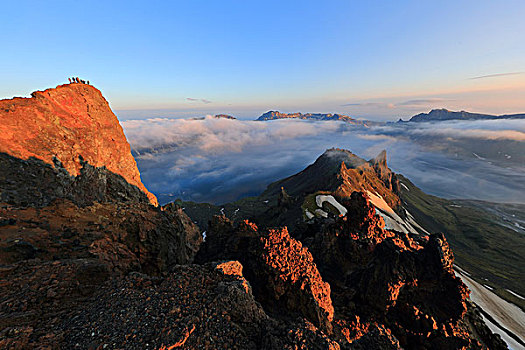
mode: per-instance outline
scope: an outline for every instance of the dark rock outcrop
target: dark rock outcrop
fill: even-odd
[[[259,229],[256,225],[246,221],[234,226],[226,217],[216,217],[208,226],[207,240],[199,252],[196,261],[203,262],[224,259],[237,259],[244,265],[244,275],[253,287],[255,298],[272,317],[287,320],[282,311],[305,318],[325,332],[326,336],[342,348],[413,349],[458,349],[506,348],[500,338],[492,334],[478,315],[471,311],[468,288],[453,274],[453,255],[443,235],[417,236],[386,230],[384,222],[363,192],[353,192],[350,198],[340,200],[348,211],[346,215],[335,219],[314,219],[309,224],[297,226],[291,237],[286,229]]]
[[[77,176],[72,176],[55,157],[55,166],[50,165],[39,159],[32,157],[26,160],[13,157],[5,153],[0,153],[0,202],[5,202],[19,206],[26,206],[43,207],[50,204],[54,199],[67,199],[80,206],[90,205],[96,202],[132,202],[149,203],[150,201],[146,194],[136,186],[129,183],[120,175],[111,172],[105,167],[96,168],[80,158],[81,167]]]
[[[108,284],[120,280],[129,273],[134,271],[156,276],[164,274],[178,264],[190,263],[202,239],[200,232],[180,209],[173,207],[157,208],[145,203],[96,203],[90,206],[79,207],[66,200],[58,200],[43,208],[18,208],[5,204],[0,204],[0,216],[8,221],[0,230],[0,306],[0,329],[4,330],[0,337],[0,344],[5,345],[20,338],[19,331],[27,335],[26,349],[35,345],[47,343],[56,347],[64,340],[48,339],[46,327],[56,327],[60,320],[69,320],[69,316]],[[53,330],[52,337],[57,335]]]
[[[317,326],[327,331],[331,331],[331,322],[333,318],[333,308],[330,297],[330,286],[322,280],[311,255],[305,247],[298,241],[290,237],[286,228],[281,229],[260,231],[255,224],[245,221],[235,228],[229,220],[223,217],[216,217],[214,222],[210,224],[206,241],[197,258],[198,262],[228,259],[240,260],[245,269],[245,274],[253,286],[256,297],[270,313],[279,313],[283,310],[301,315]]]
[[[26,299],[34,300],[37,305],[54,307],[53,311],[44,308],[42,314],[51,315],[50,319],[41,319],[37,326],[22,325],[25,320],[13,318],[1,323],[0,344],[3,348],[33,348],[37,347],[66,348],[80,348],[173,349],[177,348],[244,349],[340,349],[339,345],[306,320],[292,321],[277,320],[269,317],[253,296],[250,285],[242,274],[242,266],[237,260],[201,265],[176,265],[167,276],[155,277],[135,272],[122,279],[108,280],[101,286],[100,281],[88,280],[89,272],[102,279],[102,274],[96,271],[97,267],[78,261],[74,266],[57,263],[51,263],[49,268],[38,270],[33,283],[20,286],[21,300],[31,287],[39,292]],[[0,308],[3,313],[10,306],[19,309],[24,307],[9,301]],[[66,282],[71,281],[67,294],[61,291]],[[43,282],[42,286],[35,284],[37,280]]]
[[[363,322],[376,322],[392,332],[403,348],[431,348],[435,349],[448,348],[506,348],[500,337],[490,336],[477,337],[482,333],[491,333],[485,325],[479,330],[471,324],[483,325],[481,318],[469,312],[468,289],[453,272],[453,255],[444,236],[439,234],[417,237],[384,229],[383,219],[376,215],[374,208],[363,193],[354,192],[349,200],[343,202],[348,211],[347,215],[338,219],[333,223],[326,221],[312,225],[305,230],[296,232],[295,236],[307,245],[324,279],[332,286],[332,298],[336,314],[357,315]]]

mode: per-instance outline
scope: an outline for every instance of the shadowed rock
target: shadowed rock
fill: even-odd
[[[216,217],[215,221],[211,223],[207,235],[207,239],[203,248],[199,253],[197,260],[201,262],[224,259],[235,259],[240,261],[245,269],[245,275],[253,286],[256,297],[270,313],[280,313],[280,310],[286,309],[291,313],[298,313],[326,331],[331,331],[331,322],[333,318],[333,308],[330,297],[330,286],[322,280],[311,255],[301,243],[291,238],[286,228],[259,231],[256,225],[245,221],[235,229],[231,222],[223,217]]]

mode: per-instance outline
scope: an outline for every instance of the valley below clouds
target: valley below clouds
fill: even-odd
[[[149,190],[156,194],[162,204],[178,199],[219,204],[260,193],[272,182],[297,173],[313,162],[328,148],[345,148],[366,159],[374,157],[383,149],[387,150],[389,168],[404,175],[427,193],[447,198],[461,198],[503,202],[525,203],[525,120],[452,121],[431,123],[388,123],[367,127],[332,121],[284,120],[262,121],[232,120],[208,116],[202,120],[159,118],[120,121],[130,143],[144,183]]]

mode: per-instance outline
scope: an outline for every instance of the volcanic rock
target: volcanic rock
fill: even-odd
[[[292,313],[297,313],[305,317],[318,327],[330,332],[333,318],[333,308],[330,296],[330,286],[322,280],[311,255],[301,242],[291,238],[286,228],[259,231],[257,226],[247,221],[234,228],[231,222],[223,217],[218,217],[210,225],[207,235],[207,239],[197,258],[199,262],[222,259],[237,259],[243,264],[247,278],[253,286],[256,297],[269,312],[277,313],[284,309]]]
[[[348,215],[333,222],[326,220],[322,223],[312,225],[303,232],[297,232],[294,236],[306,243],[323,277],[332,286],[332,298],[336,313],[356,315],[366,322],[377,322],[394,336],[403,348],[483,348],[482,343],[491,348],[506,348],[501,340],[491,335],[475,338],[479,334],[490,334],[486,326],[480,326],[481,320],[469,312],[468,289],[453,272],[453,255],[444,236],[440,234],[414,238],[406,234],[385,230],[383,220],[375,214],[375,210],[363,193],[354,192],[349,200],[343,202],[348,211]]]
[[[75,176],[80,175],[84,161],[97,168],[104,166],[108,171],[122,176],[128,183],[137,187],[148,196],[151,203],[157,204],[155,196],[147,191],[140,179],[140,175],[135,161],[132,156],[121,126],[100,91],[88,84],[67,84],[43,91],[32,92],[32,98],[17,98],[6,100],[0,100],[0,151],[19,159],[26,160],[32,157],[39,159],[50,165],[60,164],[69,174]]]

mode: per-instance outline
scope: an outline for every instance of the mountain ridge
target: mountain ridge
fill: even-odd
[[[340,114],[324,113],[302,113],[298,112],[294,113],[282,113],[278,111],[268,111],[256,119],[256,121],[265,121],[283,119],[301,119],[306,120],[329,121],[343,121],[355,125],[360,125],[367,126],[374,123],[373,122],[361,120],[358,120],[347,115]]]
[[[494,115],[478,113],[474,113],[465,111],[451,111],[443,108],[441,109],[434,109],[427,113],[422,113],[412,116],[407,122],[419,122],[434,121],[457,120],[485,120],[508,119],[525,119],[525,114]],[[406,122],[401,120],[398,122]]]

